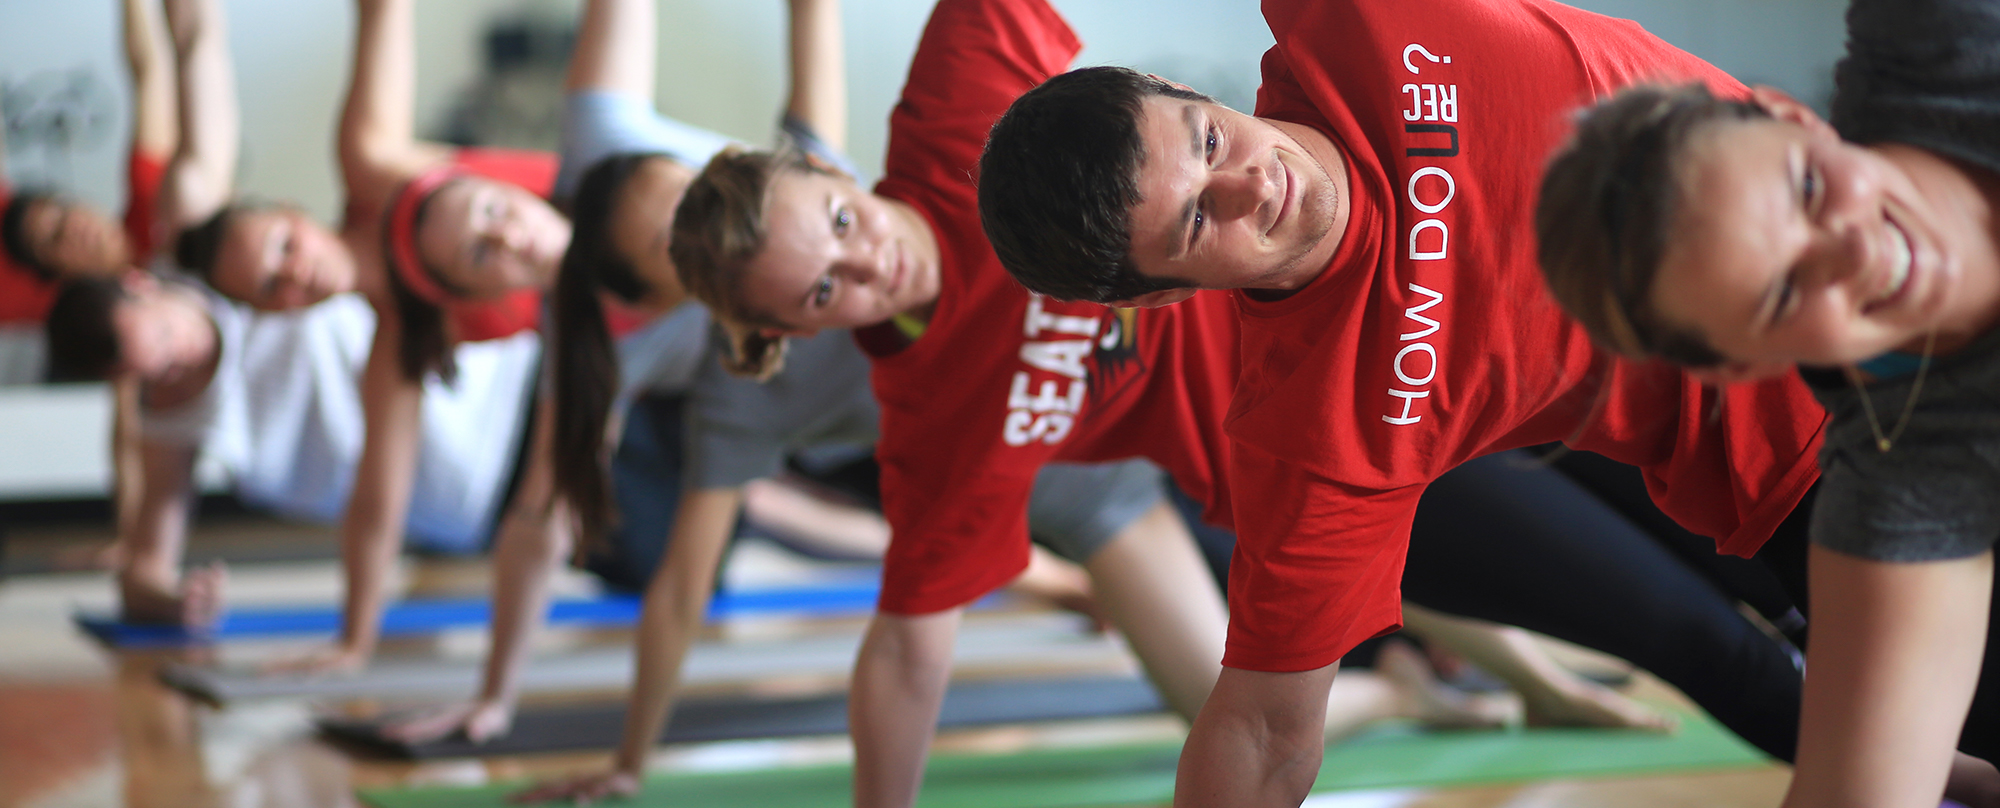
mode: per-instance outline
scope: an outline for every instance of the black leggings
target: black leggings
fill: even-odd
[[[1788,646],[1770,638],[1737,612],[1734,603],[1746,594],[1724,592],[1733,575],[1754,583],[1763,609],[1784,606],[1782,590],[1756,562],[1722,557],[1692,565],[1670,548],[1673,543],[1642,527],[1660,513],[1643,496],[1643,482],[1635,469],[1610,462],[1593,469],[1559,459],[1554,466],[1518,451],[1473,460],[1436,480],[1424,495],[1414,523],[1403,587],[1406,600],[1435,610],[1522,627],[1621,657],[1676,686],[1736,734],[1775,757],[1790,761],[1795,751],[1802,678]],[[1589,488],[1638,486],[1644,509],[1635,519]]]
[[[1740,599],[1779,621],[1794,610],[1789,581],[1756,561],[1716,555],[1712,541],[1684,531],[1651,503],[1638,470],[1591,454],[1569,453],[1547,463],[1525,452],[1509,452],[1470,461],[1430,485],[1416,513],[1403,582],[1404,598],[1433,610],[1527,628],[1626,659],[1675,686],[1742,738],[1777,758],[1790,761],[1795,751],[1802,681],[1790,647],[1765,635],[1734,609]],[[1233,534],[1196,522],[1200,507],[1176,490],[1176,498],[1220,580],[1225,581]],[[1771,544],[1796,545],[1796,551],[1772,553],[1803,559],[1804,521],[1802,513],[1786,523]]]

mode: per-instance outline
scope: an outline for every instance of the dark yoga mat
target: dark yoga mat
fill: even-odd
[[[273,698],[382,698],[406,701],[414,697],[460,697],[479,688],[484,658],[442,659],[426,655],[418,658],[377,658],[367,669],[351,675],[278,674],[247,667],[224,668],[170,662],[160,670],[161,681],[212,705]],[[1053,677],[1071,671],[1102,670],[1127,656],[1117,639],[1095,632],[1084,618],[1067,613],[987,614],[966,620],[954,646],[955,668],[1048,669]],[[843,677],[850,673],[861,637],[861,628],[826,627],[807,637],[725,642],[698,642],[690,648],[681,670],[682,685],[737,683],[772,677],[812,676]],[[632,680],[632,649],[624,646],[598,649],[578,649],[531,658],[518,674],[516,685],[521,692],[576,693],[627,688]]]
[[[1648,774],[1768,765],[1768,759],[1702,715],[1681,714],[1682,729],[1673,735],[1607,730],[1549,729],[1498,731],[1428,732],[1392,724],[1328,747],[1314,791],[1465,785]],[[1169,805],[1179,743],[1046,750],[998,755],[935,755],[928,764],[919,808],[1098,808]],[[641,794],[617,805],[641,808],[684,806],[757,806],[761,808],[847,808],[850,798],[851,768],[843,765],[732,772],[659,774],[649,777]],[[528,783],[513,782],[483,786],[364,790],[358,793],[366,804],[380,808],[497,808]]]
[[[127,623],[107,614],[80,612],[73,617],[78,626],[107,645],[120,648],[168,647],[235,639],[336,634],[340,626],[341,615],[337,606],[239,608],[230,610],[215,628],[196,632],[179,626]],[[825,615],[864,614],[873,609],[879,590],[879,581],[872,581],[794,587],[724,591],[714,596],[708,613],[711,620],[740,615],[771,614]],[[410,600],[392,604],[384,614],[381,636],[429,635],[451,628],[485,626],[491,611],[486,598]],[[561,600],[551,603],[547,622],[552,625],[621,627],[636,624],[642,600],[632,595],[609,595],[597,598]]]
[[[1076,678],[963,682],[950,685],[940,717],[941,728],[1119,716],[1157,712],[1166,708],[1148,683],[1132,677]],[[407,744],[381,737],[377,720],[320,719],[319,726],[328,735],[378,755],[406,759],[490,756],[614,748],[620,743],[626,705],[619,703],[553,706],[520,710],[509,735],[476,745],[459,736],[429,743]],[[660,742],[669,743],[845,734],[848,702],[843,694],[807,698],[771,699],[730,698],[684,699],[676,708]]]

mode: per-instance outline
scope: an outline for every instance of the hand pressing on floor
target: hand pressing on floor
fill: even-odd
[[[312,675],[351,675],[365,668],[372,653],[372,647],[360,647],[350,643],[336,642],[298,656],[281,659],[264,666],[263,672],[267,674]]]
[[[226,571],[222,564],[218,562],[192,569],[181,575],[148,575],[129,569],[119,575],[122,620],[133,623],[177,625],[194,630],[211,628],[219,622],[223,608]]]
[[[637,794],[642,783],[639,772],[620,769],[613,769],[539,784],[510,796],[508,802],[516,804],[567,802],[578,805],[587,805],[601,800],[627,798]]]
[[[382,727],[381,734],[389,739],[408,744],[428,743],[459,734],[477,745],[506,734],[510,730],[515,706],[508,700],[476,700],[469,702],[435,708],[387,723]]]

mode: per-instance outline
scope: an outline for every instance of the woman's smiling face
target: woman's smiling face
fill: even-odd
[[[742,290],[749,307],[799,331],[871,325],[931,304],[938,297],[940,285],[938,247],[923,218],[863,189],[844,176],[813,171],[785,170],[773,179],[765,205],[767,236],[763,249],[746,264]]]
[[[1713,123],[1693,137],[1677,160],[1680,199],[1651,297],[1660,320],[1698,334],[1746,376],[1780,372],[1795,364],[1829,366],[1855,363],[1892,350],[1921,351],[1927,335],[1937,331],[1941,347],[1958,345],[1989,327],[2000,290],[2000,271],[1982,197],[1966,171],[1933,155],[1905,147],[1869,148],[1846,142],[1801,104],[1759,94],[1776,118]]]

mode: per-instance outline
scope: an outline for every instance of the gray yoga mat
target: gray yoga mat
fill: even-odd
[[[175,663],[163,667],[160,676],[166,684],[215,706],[277,698],[416,698],[463,697],[478,688],[481,660],[404,659],[379,661],[360,673],[345,676],[270,674],[243,668],[221,668]],[[966,620],[955,649],[955,664],[961,669],[1004,666],[1009,669],[1072,670],[1118,664],[1126,656],[1122,646],[1106,635],[1084,630],[1081,618],[1064,614],[1039,613]],[[850,671],[861,635],[854,630],[803,638],[746,642],[698,643],[689,650],[681,680],[691,686],[739,682],[779,676],[844,676]],[[632,679],[632,650],[620,647],[548,655],[531,659],[521,674],[520,687],[524,693],[583,692],[626,688]]]
[[[517,713],[509,735],[476,745],[460,736],[414,744],[387,739],[380,734],[381,720],[321,719],[318,724],[324,733],[368,753],[400,759],[476,757],[612,748],[619,744],[627,705],[622,702],[526,708]],[[1134,677],[1090,677],[1082,678],[957,682],[949,688],[940,717],[940,728],[1107,717],[1158,712],[1166,708],[1148,683]],[[845,694],[781,699],[717,698],[681,700],[659,742],[666,743],[845,734],[847,707]]]

